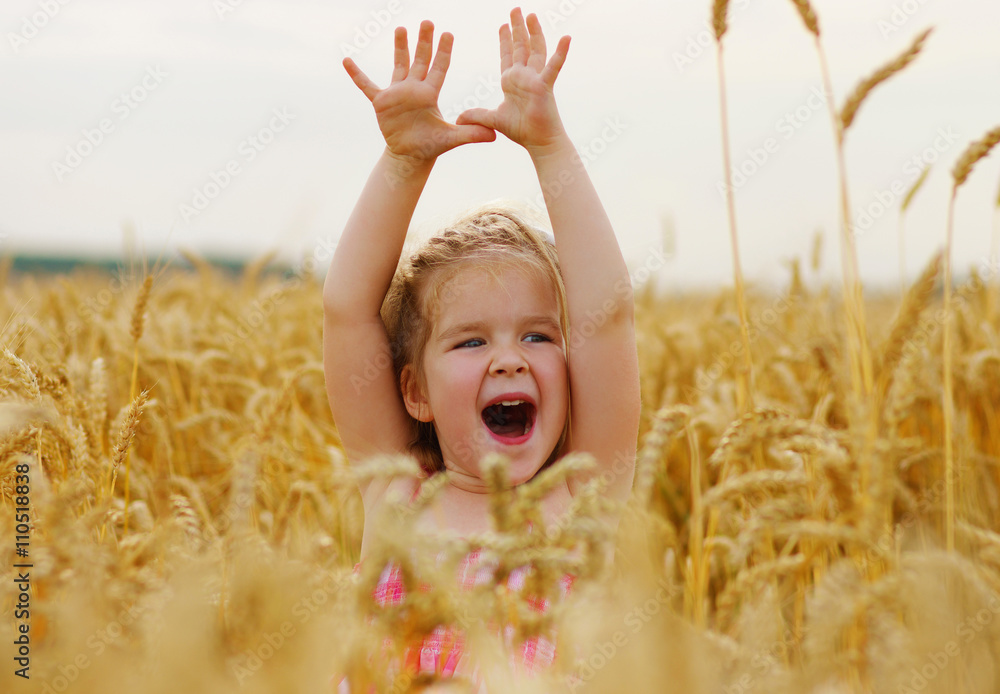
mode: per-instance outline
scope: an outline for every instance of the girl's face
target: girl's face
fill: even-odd
[[[484,491],[478,463],[487,452],[501,452],[509,458],[510,483],[519,484],[531,479],[554,450],[563,431],[568,411],[568,377],[555,289],[539,271],[519,269],[509,265],[502,270],[499,284],[488,272],[475,268],[462,269],[441,287],[438,310],[424,356],[425,389],[406,400],[409,413],[420,421],[433,421],[446,468],[454,472],[456,484],[470,491]]]

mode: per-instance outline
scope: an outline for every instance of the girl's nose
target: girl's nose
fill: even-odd
[[[496,350],[490,366],[490,375],[509,375],[519,373],[527,373],[529,369],[527,362],[520,350],[512,347],[501,347]]]

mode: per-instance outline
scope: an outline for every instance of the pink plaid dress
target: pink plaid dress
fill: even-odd
[[[459,628],[439,625],[418,643],[407,644],[399,674],[406,673],[412,678],[422,675],[429,675],[444,679],[456,677],[464,677],[475,683],[480,692],[486,692],[477,666],[465,651],[465,636]],[[503,636],[510,652],[512,670],[522,675],[532,675],[543,671],[554,663],[556,652],[555,634],[530,636],[515,650],[511,648],[515,634],[514,625],[504,625]],[[381,607],[399,605],[405,600],[407,593],[398,563],[390,562],[383,568],[372,594],[374,602]],[[483,558],[481,550],[476,550],[466,555],[459,566],[458,584],[466,590],[493,582],[497,565],[496,561]],[[529,565],[514,568],[507,576],[506,589],[519,596],[524,592],[526,579],[534,569]],[[550,604],[548,598],[525,596],[529,605],[539,613],[546,613]],[[560,579],[558,596],[561,600],[569,594],[575,577],[567,573]],[[350,687],[345,677],[337,687],[338,694],[350,694]],[[360,573],[361,563],[353,568],[356,575]]]
[[[469,662],[464,651],[464,638],[462,632],[456,628],[440,625],[419,643],[409,644],[406,649],[402,666],[413,675],[424,674],[445,678],[465,675],[478,682],[476,666]],[[556,642],[544,635],[535,635],[524,641],[517,650],[513,651],[511,667],[520,674],[537,674],[552,665],[556,654]],[[389,563],[383,570],[373,591],[373,600],[381,607],[397,605],[405,601],[406,593],[398,564]],[[464,557],[459,570],[459,585],[466,590],[492,582],[497,562],[484,560],[479,549]],[[506,582],[507,591],[517,594],[523,593],[526,580],[533,568],[529,566],[522,566],[511,571]],[[526,596],[528,604],[539,613],[546,613],[550,604],[548,599],[535,596]],[[570,592],[574,577],[566,573],[559,581],[559,598],[565,598]],[[510,647],[515,634],[514,625],[504,625],[503,632],[505,640]],[[360,564],[354,568],[357,573],[360,568]]]

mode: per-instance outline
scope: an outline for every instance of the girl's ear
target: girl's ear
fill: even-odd
[[[432,422],[433,418],[428,400],[417,382],[416,373],[410,364],[403,366],[400,376],[400,388],[405,406],[411,417],[422,422]]]

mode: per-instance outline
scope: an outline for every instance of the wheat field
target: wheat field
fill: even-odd
[[[485,659],[505,646],[476,624],[498,613],[513,621],[522,637],[557,623],[561,650],[550,680],[507,682],[500,668],[492,691],[538,687],[538,691],[817,692],[889,691],[994,692],[1000,684],[1000,436],[995,409],[1000,401],[997,286],[974,271],[955,290],[956,546],[948,552],[942,399],[940,259],[935,259],[906,295],[869,299],[879,416],[871,432],[853,408],[840,294],[793,271],[780,292],[746,292],[754,366],[754,408],[742,414],[737,403],[740,331],[734,293],[664,298],[643,290],[636,299],[644,409],[634,497],[614,538],[592,521],[602,502],[596,489],[546,534],[525,534],[542,479],[511,492],[497,483],[496,532],[474,540],[509,562],[534,559],[542,579],[568,569],[580,577],[568,599],[541,619],[498,591],[455,592],[442,576],[398,609],[377,611],[369,595],[378,572],[354,574],[364,517],[353,476],[340,449],[322,385],[320,280],[264,271],[265,258],[234,277],[192,256],[195,268],[50,276],[3,274],[2,452],[3,606],[8,625],[19,597],[13,571],[17,472],[30,477],[30,672],[33,691],[332,691],[331,677],[347,672],[382,691],[420,691],[428,683],[387,676],[378,645],[386,634],[420,635],[444,620],[467,625]],[[433,570],[410,562],[404,517],[389,520],[375,562],[394,556],[414,572]],[[401,460],[373,463],[366,475],[406,472]],[[9,682],[17,646],[6,638],[1,649]],[[618,546],[614,563],[599,559],[610,542]]]

